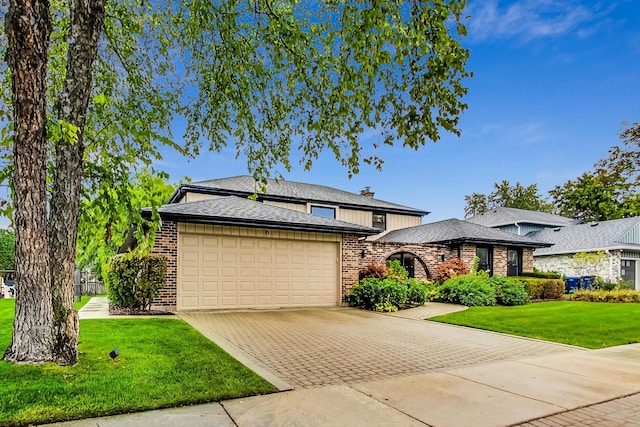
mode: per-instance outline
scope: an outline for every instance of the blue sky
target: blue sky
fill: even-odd
[[[358,176],[348,179],[347,171],[326,154],[307,173],[295,163],[292,171],[283,175],[288,180],[321,184],[356,192],[369,185],[377,198],[430,211],[424,222],[464,217],[464,195],[474,192],[489,193],[494,183],[504,179],[526,185],[537,183],[542,194],[590,169],[596,161],[606,156],[609,148],[620,142],[618,135],[624,127],[623,122],[640,122],[640,1],[599,2],[562,0],[539,0],[509,1],[471,0],[469,7],[469,34],[464,43],[472,51],[468,67],[475,75],[466,81],[470,91],[465,101],[470,105],[461,120],[462,137],[446,135],[435,144],[429,143],[417,152],[399,147],[384,149],[385,163],[381,172],[365,165]],[[218,154],[205,152],[191,162],[168,153],[160,167],[170,173],[173,182],[187,175],[195,181],[220,177],[247,174],[245,162],[234,160],[233,149]]]

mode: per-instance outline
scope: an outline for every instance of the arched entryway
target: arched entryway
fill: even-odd
[[[430,276],[429,272],[425,264],[421,258],[414,254],[410,252],[398,252],[388,256],[387,261],[398,260],[402,266],[406,269],[410,278],[416,277],[417,272],[419,277],[429,278]]]

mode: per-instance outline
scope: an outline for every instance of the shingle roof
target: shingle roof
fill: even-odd
[[[521,236],[457,219],[449,219],[447,220],[391,231],[376,241],[400,243],[444,243],[448,244],[469,242],[485,244],[499,244],[514,245],[526,247],[540,247],[547,246],[547,243],[529,237]]]
[[[269,228],[321,232],[347,233],[364,236],[379,234],[378,229],[358,225],[284,208],[273,206],[239,197],[229,196],[215,199],[164,205],[158,209],[161,218],[187,222]],[[142,210],[146,215],[150,215],[150,209],[146,208]]]
[[[489,210],[488,212],[471,217],[465,220],[473,223],[490,227],[498,227],[511,224],[520,223],[538,224],[548,226],[565,226],[579,223],[581,221],[557,215],[535,211],[526,210],[514,208],[499,207]]]
[[[592,251],[611,249],[619,249],[640,250],[640,244],[626,243],[622,241],[632,228],[638,228],[640,223],[640,217],[629,218],[577,225],[547,229],[529,233],[527,236],[553,243],[552,247],[536,249],[533,255],[546,255]]]
[[[283,181],[268,180],[265,194],[259,193],[261,199],[270,200],[308,202],[317,202],[355,208],[381,209],[387,212],[392,212],[416,215],[427,215],[429,212],[376,199],[326,186],[288,181]],[[172,196],[169,203],[174,203],[180,200],[184,193],[188,191],[226,195],[247,196],[261,190],[252,176],[237,176],[233,177],[201,181],[182,185]]]

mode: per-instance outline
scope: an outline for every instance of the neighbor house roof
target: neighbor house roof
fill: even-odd
[[[382,242],[405,243],[428,243],[459,244],[464,243],[509,245],[535,248],[549,246],[549,244],[539,240],[524,236],[520,236],[510,233],[457,219],[446,220],[392,231],[376,240]]]
[[[161,218],[165,220],[172,220],[184,222],[249,227],[256,227],[317,232],[344,233],[365,236],[379,234],[379,230],[371,227],[367,227],[279,207],[273,206],[244,198],[228,196],[222,198],[164,205],[158,209]],[[144,208],[142,213],[149,217],[152,211],[148,208]]]
[[[490,210],[482,214],[477,215],[465,220],[473,223],[489,227],[499,227],[514,224],[534,224],[546,226],[565,226],[579,223],[581,221],[557,215],[542,212],[513,208],[499,207]]]
[[[551,228],[530,233],[526,236],[553,243],[551,247],[536,249],[533,255],[548,255],[618,249],[640,251],[640,216],[622,219],[589,223],[563,227]]]
[[[288,181],[267,180],[266,192],[262,193],[260,186],[251,176],[237,176],[226,178],[216,179],[185,184],[181,185],[170,198],[169,203],[175,203],[181,200],[185,193],[189,192],[246,197],[255,193],[259,194],[259,199],[286,202],[318,203],[334,205],[355,209],[378,209],[385,212],[423,216],[428,214],[429,212],[372,198],[326,186]]]

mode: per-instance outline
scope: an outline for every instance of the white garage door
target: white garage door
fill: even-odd
[[[177,297],[177,308],[182,310],[316,306],[335,306],[338,301],[338,242],[266,239],[249,237],[202,235],[179,233],[179,267]]]

